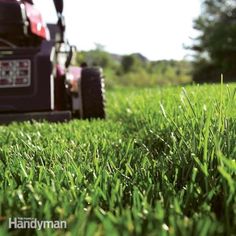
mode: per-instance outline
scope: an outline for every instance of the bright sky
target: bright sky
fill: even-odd
[[[65,0],[64,3],[65,8],[64,13],[67,25],[67,37],[71,44],[76,45],[79,50],[87,50],[95,48],[95,42],[105,46],[105,50],[113,53],[124,54],[139,52],[151,60],[168,59],[182,59],[190,52],[183,49],[183,44],[191,44],[190,37],[196,36],[196,32],[192,29],[192,22],[200,13],[200,0],[82,0]],[[53,4],[53,0],[35,0],[35,3],[41,11],[47,22],[56,22],[56,16]]]

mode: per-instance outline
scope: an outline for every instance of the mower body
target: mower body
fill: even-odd
[[[93,98],[96,100],[102,99],[100,106],[103,111],[87,116],[83,114],[82,93],[89,99],[89,88],[85,87],[86,91],[81,91],[81,78],[84,73],[84,83],[91,81],[94,74],[88,78],[89,70],[78,67],[71,67],[70,64],[73,52],[73,47],[64,40],[64,36],[58,24],[54,24],[46,25],[43,21],[41,14],[34,6],[31,1],[4,0],[0,0],[0,123],[8,123],[13,121],[36,120],[61,121],[68,120],[74,117],[91,118],[104,118],[103,101],[103,94],[99,94],[98,98]],[[102,90],[102,75],[98,73],[95,77],[101,82],[97,85],[92,85],[92,90]],[[90,101],[89,106],[93,109],[93,102],[96,106],[96,101]],[[101,70],[92,69],[93,72]]]

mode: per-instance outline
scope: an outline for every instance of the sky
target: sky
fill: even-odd
[[[197,33],[193,28],[193,19],[197,17],[200,13],[200,0],[83,0],[64,0],[64,13],[67,26],[67,37],[70,43],[76,45],[78,50],[87,50],[94,49],[96,43],[103,45],[106,51],[122,55],[139,52],[151,60],[173,59],[180,60],[187,57],[191,52],[184,49],[182,45],[191,45],[191,37],[195,37]],[[56,14],[54,9],[53,0],[34,0],[36,5],[42,13],[46,22],[56,22]]]

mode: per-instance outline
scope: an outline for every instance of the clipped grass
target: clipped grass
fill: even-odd
[[[234,235],[236,231],[236,150],[235,146],[236,134],[236,109],[235,86],[220,85],[216,86],[205,85],[182,88],[178,87],[159,89],[122,89],[115,91],[110,91],[107,95],[108,109],[108,119],[104,121],[82,121],[76,120],[65,124],[29,123],[13,124],[9,126],[0,126],[0,235],[18,235],[23,233],[19,230],[8,233],[8,217],[30,217],[47,220],[57,219],[66,220],[68,224],[66,232],[53,230],[37,231],[23,231],[24,235],[30,234],[45,235],[104,235]]]

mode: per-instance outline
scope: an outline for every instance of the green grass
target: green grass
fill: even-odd
[[[177,87],[161,89],[123,89],[107,92],[107,105],[108,119],[104,121],[74,121],[62,124],[34,123],[23,123],[0,127],[0,235],[8,235],[8,217],[31,217],[39,219],[57,219],[66,220],[68,224],[67,235],[215,235],[235,235],[236,227],[236,108],[235,85],[228,86],[224,85],[214,86]],[[64,231],[49,230],[29,232],[23,234],[52,235],[65,235]],[[23,235],[21,231],[12,231],[12,235]]]

